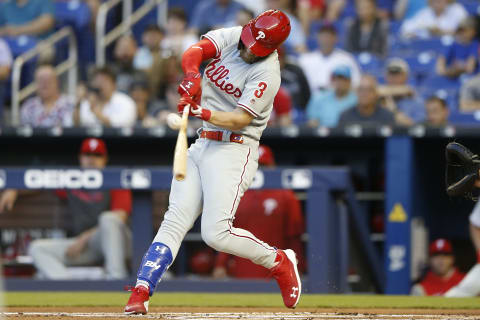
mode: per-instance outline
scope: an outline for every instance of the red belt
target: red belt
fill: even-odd
[[[202,131],[200,135],[201,138],[218,141],[224,141],[223,136],[224,132],[222,131]],[[229,141],[232,142],[242,144],[243,142],[243,136],[240,134],[231,133]]]

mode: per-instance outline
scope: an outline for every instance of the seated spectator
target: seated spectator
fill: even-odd
[[[343,126],[351,124],[376,125],[393,125],[395,121],[393,113],[380,106],[376,78],[370,75],[363,75],[360,80],[360,83],[357,89],[357,93],[358,101],[356,106],[346,110],[340,115],[339,126]]]
[[[310,88],[308,82],[304,73],[302,69],[296,64],[291,62],[285,55],[285,51],[282,47],[277,50],[280,64],[281,72],[281,84],[283,88],[287,90],[290,95],[292,99],[293,107],[300,110],[305,110],[307,104],[310,98]]]
[[[9,78],[12,65],[13,61],[12,55],[7,43],[2,39],[0,37],[0,126],[3,119],[3,107],[5,96],[6,82]]]
[[[75,110],[74,115],[75,124],[82,126],[96,126],[100,125],[108,127],[130,127],[135,125],[137,114],[135,103],[129,96],[116,90],[116,79],[115,75],[111,69],[106,67],[95,69],[92,81],[85,98]]]
[[[442,127],[448,124],[449,110],[446,100],[436,95],[431,97],[427,100],[425,104],[426,114],[426,120],[424,123],[425,125],[433,127]]]
[[[455,267],[455,259],[450,241],[443,239],[438,239],[430,244],[429,253],[430,257],[429,262],[429,269],[421,281],[413,286],[411,290],[411,295],[422,296],[440,296],[447,292],[451,288],[455,286],[466,276]]]
[[[137,108],[137,119],[141,125],[142,124],[147,127],[153,126],[148,124],[150,124],[161,110],[164,109],[160,101],[154,99],[150,91],[150,86],[147,82],[143,81],[137,81],[132,83],[129,94],[135,103]]]
[[[339,66],[345,66],[349,67],[352,75],[352,83],[354,87],[357,85],[360,78],[360,69],[354,57],[349,53],[336,47],[337,43],[337,32],[335,27],[330,24],[325,24],[319,29],[318,38],[319,49],[300,55],[298,62],[302,68],[307,78],[312,93],[330,88],[331,82],[331,75],[333,70]]]
[[[270,9],[280,10],[284,12],[288,17],[290,21],[291,29],[289,37],[285,41],[283,44],[289,54],[306,52],[306,36],[303,29],[302,25],[294,14],[295,10],[294,2],[287,0],[267,0],[267,7]]]
[[[403,126],[410,126],[416,123],[423,121],[425,117],[425,112],[422,100],[413,87],[408,84],[409,74],[409,66],[403,59],[397,58],[392,58],[387,62],[385,75],[386,83],[387,84],[379,86],[378,90],[379,94],[382,99],[382,106],[383,106],[395,114],[395,119],[397,124]]]
[[[325,12],[327,0],[298,0],[297,3],[297,10],[298,17],[302,25],[305,34],[308,34],[310,31],[310,26],[313,21],[319,21],[322,19]]]
[[[73,238],[56,238],[35,240],[30,245],[29,252],[33,260],[34,266],[43,278],[55,280],[66,280],[71,278],[67,267],[74,266],[90,266],[88,265],[104,264],[106,279],[122,279],[128,276],[127,260],[131,255],[131,233],[127,225],[127,221],[132,209],[132,198],[130,190],[57,190],[57,196],[66,201],[72,220]],[[90,138],[83,141],[80,150],[79,160],[81,169],[105,169],[108,160],[107,151],[104,141],[96,138]],[[7,189],[0,196],[0,213],[11,210],[20,194],[21,197],[42,191],[20,191],[12,189]]]
[[[160,54],[161,47],[161,43],[164,38],[164,31],[160,27],[155,24],[147,25],[142,34],[142,46],[136,50],[135,55],[133,61],[133,65],[135,69],[139,70],[146,71],[152,67],[154,60],[155,55]]]
[[[73,115],[75,104],[72,98],[65,95],[61,94],[55,68],[50,65],[40,65],[35,72],[35,84],[37,88],[37,95],[25,101],[21,108],[20,124],[35,127],[56,127],[58,126],[69,127],[73,126]]]
[[[353,22],[348,29],[346,48],[347,51],[355,53],[368,52],[380,56],[384,56],[387,51],[388,39],[388,24],[377,17],[377,10],[375,0],[357,0],[356,3],[357,13],[358,17]]]
[[[280,87],[274,99],[273,104],[273,110],[269,119],[268,124],[269,127],[289,127],[292,123],[292,100],[288,92],[284,88]]]
[[[477,69],[478,51],[479,47],[478,42],[475,38],[476,32],[476,21],[471,16],[460,23],[456,31],[455,40],[451,45],[447,47],[446,51],[437,58],[436,71],[438,75],[454,78],[458,77],[463,74],[471,74]]]
[[[329,22],[334,22],[338,20],[342,14],[344,9],[347,4],[348,0],[329,0],[327,6],[327,8],[325,16],[325,20]]]
[[[235,216],[234,227],[246,229],[276,247],[288,247],[296,252],[299,263],[299,271],[305,271],[305,262],[301,237],[305,229],[300,203],[292,191],[287,189],[274,189],[270,190],[247,190],[239,203]],[[224,253],[218,253],[213,274],[213,278],[223,278],[229,275],[236,278],[270,278],[270,271],[246,259]],[[274,154],[269,147],[260,144],[258,162],[260,167],[275,168]]]
[[[464,112],[470,112],[480,110],[480,73],[474,77],[469,80],[462,85],[460,92],[460,110]]]
[[[192,32],[196,34],[203,34],[212,29],[216,29],[221,28],[227,25],[231,25],[235,20],[237,12],[244,7],[241,3],[234,0],[200,0],[196,5],[192,15],[191,28]]]
[[[184,51],[188,49],[192,45],[198,42],[198,37],[186,31],[187,26],[188,22],[186,13],[183,9],[177,7],[169,10],[166,28],[166,34],[164,39],[162,40],[161,45],[164,50],[169,50],[174,55],[178,57],[182,56]]]
[[[427,0],[398,0],[395,2],[394,13],[394,18],[399,21],[412,18],[416,13],[427,6]]]
[[[450,3],[450,0],[428,0],[428,7],[423,8],[414,16],[403,23],[401,29],[402,37],[407,38],[422,38],[437,37],[445,35],[453,35],[458,26],[468,15],[468,13],[462,5],[458,3]]]
[[[322,126],[327,127],[336,127],[341,113],[357,104],[357,97],[351,86],[351,72],[349,68],[345,66],[339,66],[332,72],[332,79],[333,89],[313,95],[308,104],[307,111],[308,127],[315,127]]]
[[[54,8],[52,0],[12,0],[0,2],[0,36],[15,37],[23,35],[43,37],[53,30],[55,20],[54,19]]]
[[[137,45],[135,39],[130,35],[125,35],[117,40],[114,50],[114,61],[112,65],[113,70],[116,75],[116,84],[117,90],[124,93],[128,92],[131,85],[134,81],[146,79],[146,75],[143,71],[134,69],[134,60],[137,50]]]

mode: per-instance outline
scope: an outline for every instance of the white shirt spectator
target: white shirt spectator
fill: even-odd
[[[162,40],[161,45],[162,49],[167,50],[171,52],[175,55],[181,57],[184,51],[186,51],[189,47],[198,42],[199,38],[194,35],[190,34],[186,34],[181,37],[177,37],[169,36],[166,37]]]
[[[440,16],[436,16],[432,8],[428,6],[422,9],[414,16],[403,23],[401,27],[401,33],[402,37],[417,36],[415,37],[426,38],[430,37],[429,28],[436,27],[444,32],[453,33],[457,28],[460,22],[468,16],[468,13],[462,5],[457,3],[451,3]]]
[[[0,66],[11,66],[13,60],[12,55],[7,43],[2,39],[0,37]]]
[[[118,92],[114,92],[109,102],[103,107],[102,112],[104,116],[108,118],[112,127],[130,127],[135,125],[137,115],[135,103],[128,95],[117,91]],[[91,111],[90,104],[86,99],[80,104],[80,126],[100,126],[101,122],[97,118],[93,112]]]
[[[298,62],[300,66],[303,70],[310,86],[311,92],[317,92],[329,88],[331,81],[331,75],[334,69],[335,69],[339,66],[346,66],[350,68],[352,76],[352,86],[356,87],[360,80],[361,72],[359,67],[353,55],[352,55],[344,50],[336,48],[327,56],[318,50],[300,55]]]
[[[73,127],[73,119],[74,103],[73,99],[65,95],[61,95],[56,102],[53,108],[47,112],[42,101],[38,96],[29,99],[21,106],[21,124],[33,127]]]

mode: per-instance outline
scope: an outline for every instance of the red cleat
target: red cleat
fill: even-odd
[[[285,306],[289,308],[295,308],[299,301],[301,294],[301,281],[298,273],[296,256],[294,251],[290,249],[285,250],[277,250],[277,255],[275,261],[279,263],[271,269],[273,277],[275,278],[279,286]]]
[[[128,290],[132,292],[130,297],[124,310],[125,314],[147,314],[148,310],[149,298],[149,289],[142,286],[139,286]]]

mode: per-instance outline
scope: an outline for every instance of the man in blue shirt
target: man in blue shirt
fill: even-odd
[[[199,1],[192,15],[191,27],[194,32],[198,34],[202,34],[212,29],[220,28],[233,23],[236,19],[237,12],[244,8],[244,6],[238,2],[233,0],[202,0],[204,1]]]
[[[13,37],[24,35],[43,37],[47,35],[54,28],[54,8],[51,0],[9,0],[0,2],[0,36]]]
[[[340,66],[335,68],[332,74],[332,83],[333,89],[315,94],[310,100],[307,106],[307,112],[308,126],[313,127],[323,126],[326,127],[336,127],[340,115],[343,111],[356,105],[357,101],[357,97],[353,90],[351,90],[351,72],[349,66]]]

